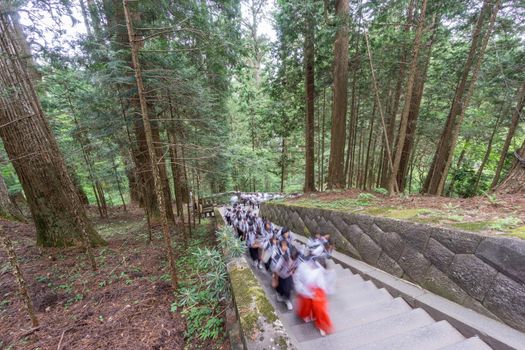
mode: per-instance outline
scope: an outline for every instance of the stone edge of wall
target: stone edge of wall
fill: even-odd
[[[227,268],[238,325],[231,327],[230,342],[238,344],[232,344],[232,348],[237,348],[241,347],[248,350],[277,349],[275,350],[296,349],[294,342],[288,334],[278,317],[273,306],[268,299],[265,292],[250,267],[245,256],[233,259],[227,262]],[[215,213],[216,227],[224,226],[224,220],[219,210],[215,207]]]
[[[375,217],[359,214],[351,214],[323,209],[310,208],[272,203],[264,203],[260,214],[281,225],[285,224],[296,233],[307,233],[318,231],[335,234],[336,246],[346,254],[336,252],[333,258],[353,271],[389,290],[393,295],[402,297],[414,307],[421,307],[431,314],[437,320],[443,319],[448,321],[466,336],[477,335],[495,349],[525,349],[525,334],[499,321],[487,310],[483,310],[485,315],[479,313],[479,305],[471,306],[475,311],[424,289],[417,285],[402,279],[406,277],[404,273],[391,274],[391,271],[383,271],[381,266],[369,265],[370,256],[362,256],[368,245],[376,245],[378,231],[388,234],[404,241],[397,258],[399,260],[407,247],[414,260],[420,263],[421,257],[428,258],[417,250],[426,247],[430,239],[443,242],[449,247],[455,245],[455,255],[465,255],[469,252],[475,253],[482,240],[487,240],[495,246],[499,246],[497,240],[467,232],[444,229],[426,225],[379,217]],[[288,214],[285,219],[282,213],[268,213],[272,208],[282,211],[292,209],[294,214]],[[319,214],[318,222],[306,215],[315,212]],[[354,236],[339,232],[346,229],[356,231]],[[391,252],[396,250],[395,244],[391,247],[385,246]],[[385,255],[382,250],[375,258],[376,263],[381,255]],[[343,218],[337,222],[337,214],[341,214]],[[366,238],[362,237],[366,231],[372,231],[371,235],[366,232]],[[298,239],[305,241],[304,237],[298,235]],[[397,263],[393,258],[388,264]],[[360,239],[355,239],[356,234]]]

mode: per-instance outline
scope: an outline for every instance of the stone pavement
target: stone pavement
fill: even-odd
[[[270,274],[263,269],[251,266],[255,275],[260,282],[282,323],[299,350],[336,350],[340,349],[379,350],[432,350],[436,349],[451,350],[484,350],[492,348],[477,337],[466,338],[446,321],[435,321],[427,312],[420,308],[413,308],[400,297],[394,298],[385,288],[379,288],[371,281],[366,281],[361,277],[333,261],[329,261],[330,268],[335,269],[337,276],[336,293],[329,297],[329,312],[334,325],[334,332],[323,337],[312,322],[306,323],[297,317],[294,311],[288,311],[285,304],[276,301],[276,293],[271,286]]]

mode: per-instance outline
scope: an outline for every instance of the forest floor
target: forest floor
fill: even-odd
[[[32,329],[26,312],[17,294],[16,284],[5,255],[0,250],[0,349],[203,349],[230,349],[229,344],[222,339],[214,341],[192,341],[190,345],[185,345],[186,321],[179,311],[170,311],[174,298],[171,287],[160,230],[154,228],[152,244],[147,244],[147,229],[142,211],[136,208],[126,211],[112,209],[108,220],[95,218],[95,211],[91,212],[92,219],[99,232],[109,244],[94,250],[99,269],[96,273],[91,271],[85,255],[78,249],[39,249],[35,243],[35,229],[33,225],[4,221],[0,222],[13,241],[19,258],[40,323],[40,327]],[[213,236],[213,227],[208,222],[205,233]],[[175,246],[179,257],[182,251]]]
[[[344,191],[323,192],[304,195],[286,200],[286,204],[327,209],[387,217],[460,229],[473,232],[511,236],[525,239],[525,197],[518,195],[492,195],[469,198],[456,198],[416,195],[390,197],[382,193],[361,191],[353,189]]]

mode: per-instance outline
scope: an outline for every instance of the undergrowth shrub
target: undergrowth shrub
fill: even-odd
[[[240,239],[236,238],[232,226],[224,226],[216,232],[216,234],[219,245],[225,256],[227,261],[239,257],[243,255],[246,249],[246,245]]]
[[[210,242],[206,225],[200,225],[195,231],[194,237],[177,261],[179,271],[184,278],[180,283],[179,289],[176,293],[176,300],[171,306],[171,312],[180,311],[182,316],[186,319],[186,327],[185,337],[188,344],[197,341],[204,341],[217,339],[223,332],[223,321],[221,317],[224,307],[223,302],[229,293],[226,266],[221,254],[217,248],[204,246]]]

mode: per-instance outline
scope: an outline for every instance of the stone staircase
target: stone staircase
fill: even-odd
[[[373,282],[363,280],[363,278],[338,264],[330,261],[331,268],[335,269],[337,276],[337,285],[336,294],[329,297],[329,310],[334,326],[334,333],[323,338],[312,322],[306,323],[295,315],[295,311],[288,311],[283,303],[276,302],[275,293],[270,284],[270,275],[266,272],[253,267],[255,273],[275,308],[282,323],[296,343],[297,348],[301,350],[348,349],[371,350],[400,349],[407,350],[412,349],[431,350],[435,349],[460,350],[479,350],[492,349],[478,337],[466,338],[446,321],[436,322],[427,312],[420,308],[413,308],[400,297],[394,298],[386,289],[377,287]]]

